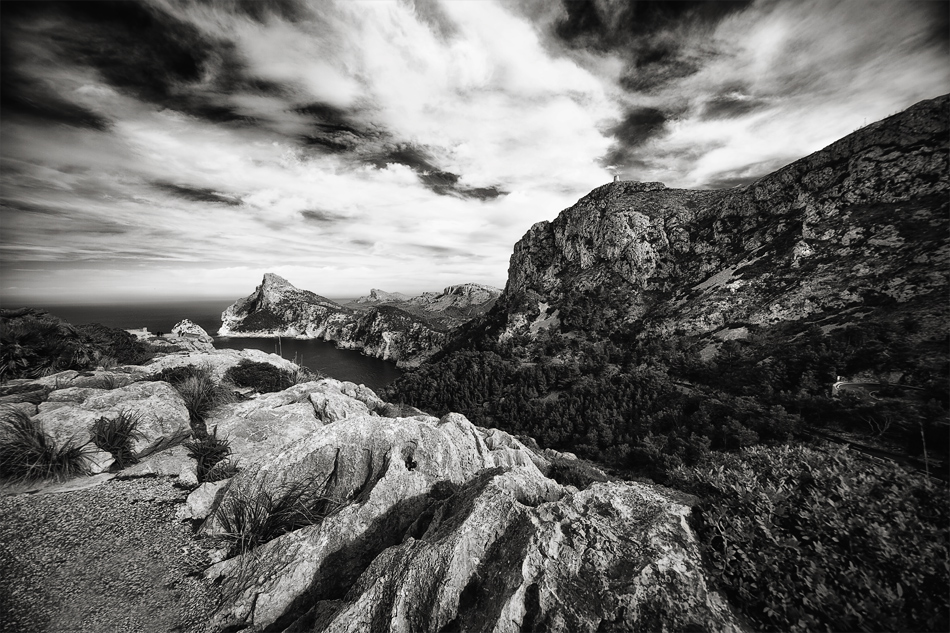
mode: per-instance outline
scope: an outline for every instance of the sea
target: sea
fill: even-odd
[[[122,329],[135,329],[146,328],[151,332],[170,332],[174,325],[186,317],[205,329],[214,339],[214,346],[219,349],[256,349],[278,354],[330,377],[365,385],[375,391],[391,383],[402,373],[394,363],[363,355],[357,351],[337,349],[333,344],[323,341],[286,338],[263,338],[219,337],[216,332],[221,325],[221,314],[234,300],[224,300],[127,304],[35,305],[75,325],[95,323]],[[350,299],[333,299],[342,303]]]

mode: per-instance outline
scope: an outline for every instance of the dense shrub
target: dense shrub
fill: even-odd
[[[209,476],[215,467],[231,454],[230,443],[226,438],[218,438],[217,433],[216,426],[211,433],[206,433],[184,444],[189,456],[197,461],[197,478],[199,482],[213,481],[225,478],[221,477],[214,479]]]
[[[777,448],[754,447],[737,454],[712,454],[701,467],[674,470],[673,481],[677,485],[704,498],[694,510],[693,522],[701,541],[704,559],[730,600],[763,631],[842,631],[883,630],[946,631],[950,626],[950,567],[948,545],[950,526],[946,488],[888,463],[869,463],[842,450],[828,452],[790,446]]]
[[[0,414],[0,477],[13,483],[47,479],[64,479],[87,472],[87,463],[88,447],[71,441],[58,445],[24,412],[16,408],[6,407]]]
[[[103,417],[96,420],[90,429],[91,441],[99,448],[110,453],[115,460],[114,467],[121,469],[138,461],[132,447],[133,440],[141,435],[138,429],[139,419],[134,413],[124,411],[111,418]]]
[[[206,473],[203,480],[205,482],[215,482],[229,479],[237,474],[239,470],[239,461],[228,457],[213,465]]]
[[[141,342],[126,331],[97,324],[74,326],[42,310],[22,309],[18,310],[0,310],[0,378],[31,378],[70,369],[79,370],[94,368],[101,362],[108,364],[141,364],[153,357],[154,353],[149,345]]]
[[[0,379],[33,378],[69,369],[80,370],[95,366],[96,350],[77,330],[67,323],[42,311],[25,309],[16,311],[0,310]]]
[[[250,387],[261,393],[265,393],[281,391],[296,384],[296,379],[293,373],[281,369],[269,363],[259,362],[244,359],[237,365],[229,369],[225,374],[224,379],[239,387]]]
[[[98,354],[97,360],[104,358],[110,358],[116,363],[121,365],[128,364],[141,365],[153,358],[154,352],[149,345],[138,340],[135,336],[124,330],[109,327],[96,323],[76,326],[76,329],[91,346],[97,350]]]

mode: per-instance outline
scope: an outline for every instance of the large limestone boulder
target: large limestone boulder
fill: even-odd
[[[97,419],[115,417],[122,413],[134,416],[138,421],[139,436],[133,440],[133,451],[137,453],[147,452],[162,444],[171,442],[190,433],[189,415],[182,399],[175,389],[166,383],[144,381],[113,390],[78,387],[62,389],[52,392],[49,400],[39,406],[39,412],[33,419],[57,442],[73,441],[82,444],[90,440],[89,429]],[[109,464],[103,464],[101,456],[94,456],[93,472],[104,469]]]
[[[561,631],[706,629],[716,631],[739,630],[729,610],[704,581],[697,545],[685,521],[689,508],[642,484],[598,483],[583,491],[561,485],[541,474],[547,460],[505,432],[478,428],[459,414],[442,417],[388,418],[370,415],[344,417],[284,445],[280,450],[236,475],[218,502],[219,513],[253,499],[280,498],[284,491],[306,491],[312,500],[325,499],[320,519],[209,567],[205,576],[223,583],[229,599],[215,615],[211,630],[285,631],[355,631],[542,630]],[[212,513],[203,530],[220,532],[220,516]],[[329,387],[318,382],[302,391]]]
[[[406,531],[433,502],[432,494],[459,486],[486,468],[518,466],[533,473],[552,490],[560,487],[543,477],[528,455],[528,449],[516,444],[490,449],[484,441],[486,433],[456,413],[440,419],[429,417],[391,419],[369,416],[342,419],[283,447],[275,456],[237,474],[220,503],[225,504],[262,492],[276,498],[284,491],[304,484],[318,495],[344,505],[339,512],[330,516],[322,525],[305,528],[266,545],[259,551],[224,562],[208,571],[210,576],[227,580],[240,597],[218,615],[217,621],[222,628],[238,623],[251,624],[256,628],[269,625],[304,593],[312,590],[313,575],[332,566],[334,573],[318,582],[327,583],[352,582],[380,551],[401,541]],[[241,584],[248,564],[262,565],[261,574],[268,579],[243,588]],[[205,528],[214,534],[220,528],[214,517]]]
[[[324,425],[323,421],[317,417],[310,399],[310,392],[317,389],[318,382],[310,382],[294,386],[281,392],[261,394],[253,400],[225,405],[216,410],[206,421],[207,429],[216,431],[218,437],[227,439],[230,443],[233,458],[237,459],[243,468],[270,461],[280,454],[286,445],[309,435]]]
[[[380,553],[341,600],[316,600],[290,630],[339,632],[378,631],[543,631],[573,633],[602,631],[741,630],[727,606],[708,586],[703,575],[698,546],[684,519],[690,509],[640,484],[597,484],[584,491],[563,489],[528,469],[485,470],[454,496],[437,507],[431,520],[418,523],[400,544]]]
[[[373,391],[363,385],[327,378],[296,385],[280,392],[261,394],[253,400],[225,405],[214,412],[206,422],[208,429],[217,429],[218,436],[229,439],[233,456],[246,468],[270,461],[283,451],[286,446],[311,434],[325,424],[351,418],[374,415],[374,410],[383,407],[384,403]]]

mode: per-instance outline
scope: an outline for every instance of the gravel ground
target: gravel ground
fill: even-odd
[[[176,510],[188,493],[172,485],[169,478],[147,477],[127,480],[113,480],[89,489],[65,493],[0,496],[0,630],[4,633],[62,633],[203,632],[217,601],[217,589],[199,575],[209,562],[201,543],[193,538],[189,525],[174,518]]]

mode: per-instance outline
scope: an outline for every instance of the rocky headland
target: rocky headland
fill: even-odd
[[[416,366],[441,349],[447,339],[447,331],[488,310],[501,291],[476,284],[464,284],[447,288],[441,293],[425,293],[417,298],[376,290],[348,305],[343,305],[311,292],[297,288],[281,277],[267,272],[260,284],[251,295],[232,304],[222,315],[221,336],[287,337],[314,338],[329,341],[341,348],[357,350],[374,357],[394,361],[401,367]]]

